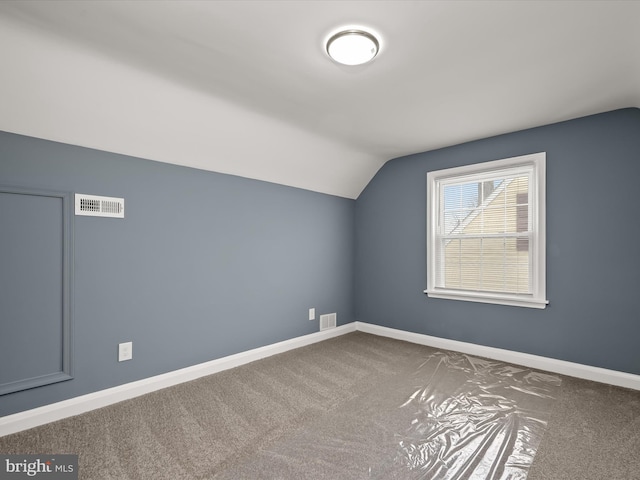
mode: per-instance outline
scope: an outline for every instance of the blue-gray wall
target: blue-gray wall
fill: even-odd
[[[21,411],[317,331],[318,323],[307,321],[307,308],[316,306],[318,313],[337,312],[339,325],[357,320],[400,329],[640,374],[638,295],[640,288],[640,253],[636,246],[640,235],[638,183],[640,179],[640,110],[626,109],[401,158],[386,163],[356,202],[288,187],[165,164],[0,132],[0,184],[13,187],[125,197],[126,219],[73,217],[73,380],[0,396],[0,416]],[[438,169],[538,152],[547,151],[547,296],[551,305],[541,310],[426,298],[425,293],[426,172]],[[134,361],[117,363],[117,343],[134,341]],[[0,333],[12,315],[0,305]],[[6,281],[12,272],[0,268],[0,279]]]
[[[125,198],[126,219],[73,217],[74,256],[72,322],[72,380],[0,396],[0,416],[21,411],[317,331],[318,321],[308,321],[308,308],[315,307],[318,314],[337,312],[338,324],[353,322],[354,201],[275,184],[197,170],[0,132],[0,185]],[[117,363],[117,343],[133,340],[133,361]],[[0,305],[0,336],[13,314]],[[10,279],[13,272],[0,268],[0,279]],[[14,368],[4,363],[0,369]]]
[[[640,220],[640,109],[625,109],[589,117],[500,136],[392,160],[379,171],[356,202],[356,317],[359,321],[445,338],[528,353],[622,371],[640,374]],[[547,152],[547,297],[550,303],[545,310],[541,310],[429,298],[422,292],[426,287],[426,175],[428,171],[522,155],[542,151]]]

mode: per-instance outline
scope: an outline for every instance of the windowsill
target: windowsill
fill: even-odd
[[[509,296],[505,296],[497,294],[465,293],[461,293],[456,291],[446,290],[423,290],[428,297],[433,298],[457,300],[484,303],[540,309],[544,309],[549,302],[546,300],[540,300],[532,298],[528,298]]]

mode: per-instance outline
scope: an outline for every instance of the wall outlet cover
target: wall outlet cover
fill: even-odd
[[[118,355],[118,361],[120,362],[133,359],[132,358],[132,342],[124,342],[126,343],[121,343],[119,344]]]

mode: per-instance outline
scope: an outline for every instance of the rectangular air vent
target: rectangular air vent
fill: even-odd
[[[320,316],[320,331],[328,329],[335,328],[336,326],[337,313],[331,313],[331,314],[327,314],[323,315]]]
[[[83,194],[75,194],[75,214],[78,215],[103,217],[124,218],[124,199],[122,198],[107,197]]]

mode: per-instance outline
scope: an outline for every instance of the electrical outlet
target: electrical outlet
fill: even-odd
[[[309,311],[309,319],[310,321],[315,320],[315,308],[310,308]]]
[[[132,342],[128,342],[124,343],[120,343],[119,345],[118,354],[118,361],[120,362],[133,359],[132,358]]]

